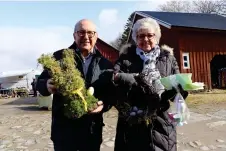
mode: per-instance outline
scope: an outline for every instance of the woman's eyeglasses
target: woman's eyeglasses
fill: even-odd
[[[152,39],[155,35],[156,34],[139,34],[141,35],[137,35],[137,38],[141,40],[145,39],[146,36],[148,39]]]

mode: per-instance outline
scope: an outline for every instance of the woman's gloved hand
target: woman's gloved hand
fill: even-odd
[[[131,86],[135,84],[136,84],[135,76],[138,74],[132,73],[116,73],[115,78],[114,76],[114,81],[117,83],[121,83],[130,85]]]

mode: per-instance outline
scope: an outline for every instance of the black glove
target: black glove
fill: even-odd
[[[161,97],[163,101],[165,100],[169,100],[173,101],[177,93],[176,87],[175,89],[174,86],[171,90],[167,90],[162,93]],[[184,99],[186,99],[188,95],[188,92],[183,90],[182,86],[179,84],[178,87],[179,91]]]
[[[169,100],[172,101],[174,101],[175,95],[176,97],[177,92],[176,88],[173,87],[171,90],[167,90],[162,93],[161,96],[161,110],[164,111],[168,110],[170,106]],[[183,90],[182,86],[179,84],[178,87],[179,91],[184,99],[186,99],[188,95],[188,92]]]
[[[181,94],[185,101],[186,97],[187,99],[188,94],[188,93],[189,92],[185,91],[184,90],[180,84],[179,83],[178,87]]]
[[[133,73],[117,73],[116,78],[117,83],[127,84],[128,85],[132,86],[132,85],[136,84],[136,81],[134,77],[137,75]]]
[[[161,95],[161,101],[164,102],[169,100],[173,100],[177,93],[176,89],[174,88],[170,90],[165,90]]]
[[[135,77],[135,79],[137,83],[138,85],[139,83],[139,87],[142,88],[144,94],[148,94],[146,93],[151,94],[152,94],[156,93],[156,89],[151,82],[150,84],[148,80],[147,82],[147,79],[146,79],[144,74],[139,74],[139,75]]]
[[[129,99],[135,107],[136,106],[140,108],[140,109],[144,108],[145,109],[148,105],[149,112],[151,112],[158,108],[160,102],[160,98],[157,91],[156,86],[149,82],[144,78],[142,74],[139,75],[134,77],[136,78],[137,85],[133,85],[133,87],[130,92],[129,95]]]

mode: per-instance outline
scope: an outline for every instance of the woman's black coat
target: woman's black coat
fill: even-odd
[[[176,126],[174,122],[170,120],[166,111],[165,110],[158,109],[157,113],[157,117],[148,128],[145,124],[139,124],[131,126],[126,122],[125,118],[122,117],[119,108],[119,115],[116,132],[115,151],[133,151],[137,150],[144,151],[177,151],[176,142]],[[134,73],[141,73],[143,66],[143,62],[140,58],[136,53],[136,46],[132,45],[125,45],[120,52],[120,56],[118,60],[115,65],[115,72]],[[179,73],[179,68],[176,60],[173,54],[172,48],[166,46],[162,46],[160,55],[157,59],[156,65],[160,72],[162,78],[170,75]],[[125,101],[126,97],[124,92],[130,90],[126,87],[120,87],[118,88],[120,91],[124,91],[117,101]],[[166,100],[165,104],[161,104],[164,106],[169,106],[169,102]]]

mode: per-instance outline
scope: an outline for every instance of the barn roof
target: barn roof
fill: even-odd
[[[105,44],[106,45],[110,47],[115,51],[118,52],[119,50],[114,47],[110,44],[105,41],[101,40],[103,39],[98,38],[97,41],[98,41]]]
[[[144,17],[150,17],[157,20],[159,23],[160,24],[166,27],[171,28],[172,26],[185,27],[196,28],[207,29],[222,30],[226,30],[226,17],[220,16],[222,15],[213,14],[193,13],[187,13],[169,12],[165,12],[145,11],[137,11],[135,13]]]

